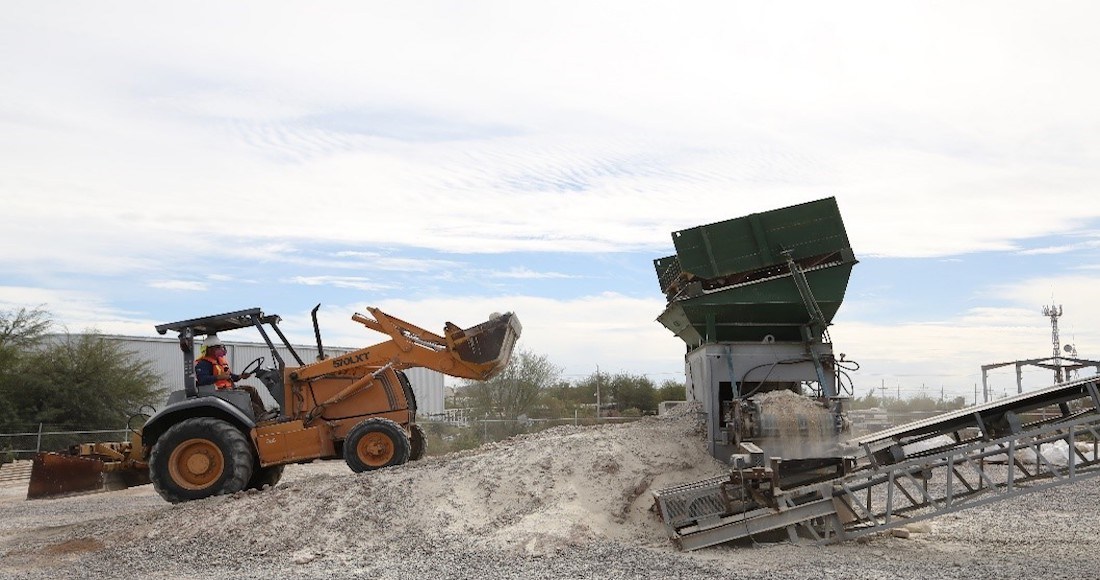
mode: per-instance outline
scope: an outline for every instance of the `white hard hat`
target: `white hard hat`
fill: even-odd
[[[223,346],[222,342],[216,334],[209,334],[203,341],[202,346],[205,348],[209,348],[215,346]]]

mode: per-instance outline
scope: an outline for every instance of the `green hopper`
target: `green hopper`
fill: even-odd
[[[672,237],[677,254],[654,260],[659,283],[668,300],[668,306],[657,320],[692,347],[706,343],[744,341],[803,341],[803,328],[816,322],[823,326],[828,325],[841,305],[852,268],[856,262],[834,197],[673,232]],[[795,271],[804,275],[810,295],[807,299],[800,290]]]

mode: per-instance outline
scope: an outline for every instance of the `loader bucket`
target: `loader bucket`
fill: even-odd
[[[459,329],[450,323],[447,324],[447,336],[453,354],[460,362],[473,371],[474,379],[487,380],[498,374],[507,366],[516,343],[522,331],[522,327],[515,313],[507,313],[493,317],[488,321],[464,330]]]

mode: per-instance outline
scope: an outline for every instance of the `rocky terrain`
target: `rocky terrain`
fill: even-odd
[[[317,462],[288,468],[282,482],[272,489],[173,505],[165,503],[149,486],[59,499],[26,501],[24,487],[0,487],[0,578],[210,578],[518,578],[860,578],[1080,578],[1100,576],[1093,551],[1100,528],[1100,507],[1092,498],[1097,482],[1090,480],[942,517],[916,529],[908,539],[883,536],[834,546],[747,543],[681,554],[672,547],[652,506],[652,490],[724,473],[705,451],[698,429],[688,416],[597,427],[561,427],[464,452],[374,472],[354,474],[341,462]]]

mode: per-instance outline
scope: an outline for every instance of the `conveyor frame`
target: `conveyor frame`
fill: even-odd
[[[855,440],[863,454],[855,471],[829,481],[787,490],[771,489],[769,505],[749,504],[729,500],[760,494],[749,488],[731,493],[731,481],[742,486],[746,480],[734,470],[728,479],[713,479],[659,491],[654,497],[672,541],[685,551],[752,537],[766,531],[785,529],[792,542],[833,543],[880,532],[906,524],[1100,475],[1100,392],[1095,376],[882,431]],[[952,435],[954,443],[904,456],[904,445],[939,435]],[[1042,447],[1065,440],[1069,457],[1066,465],[1056,465],[1042,456]],[[1023,412],[1054,405],[1060,410],[1054,417],[1024,424],[1019,419]],[[673,506],[682,500],[681,491],[691,493],[694,507],[688,518]],[[1033,466],[1020,460],[1019,453],[1029,453],[1036,459]],[[970,429],[978,435],[964,435]]]

